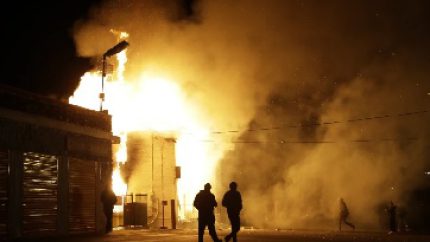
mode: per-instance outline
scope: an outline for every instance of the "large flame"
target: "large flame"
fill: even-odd
[[[104,90],[106,98],[103,106],[112,116],[113,133],[122,139],[115,157],[117,163],[126,162],[127,158],[126,141],[127,133],[131,131],[168,131],[176,134],[176,157],[177,163],[181,168],[182,177],[178,181],[178,195],[181,206],[179,213],[180,218],[185,218],[186,214],[192,211],[192,200],[196,192],[201,189],[201,184],[211,180],[215,163],[219,156],[214,155],[209,143],[201,142],[209,137],[209,128],[198,118],[193,103],[187,102],[185,93],[173,78],[167,76],[163,73],[159,73],[149,70],[142,70],[140,78],[136,80],[125,80],[124,75],[126,59],[126,50],[116,55],[118,66],[115,73],[106,81]],[[94,110],[100,110],[100,101],[98,95],[101,91],[101,74],[96,72],[89,72],[82,76],[80,84],[68,102]],[[117,196],[126,195],[127,187],[122,180],[118,165],[114,167],[112,187]]]
[[[119,169],[115,169],[113,172],[112,176],[113,184],[113,190],[115,194],[119,196],[120,195],[125,195],[127,191],[127,186],[123,181],[122,177],[121,177]]]

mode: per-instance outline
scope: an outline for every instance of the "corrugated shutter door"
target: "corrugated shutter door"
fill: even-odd
[[[69,233],[95,232],[96,222],[96,189],[95,191],[96,183],[96,172],[95,161],[84,160],[75,158],[70,158],[69,161]]]
[[[1,150],[0,148],[0,238],[6,238],[7,234],[7,212],[8,186],[8,168],[9,158],[8,151],[6,150]]]
[[[58,159],[54,156],[30,152],[23,154],[23,163],[24,167],[23,176],[23,199],[22,203],[23,209],[23,235],[35,235],[52,234],[56,232],[57,228],[57,216],[58,208],[57,195],[58,181],[57,177]]]

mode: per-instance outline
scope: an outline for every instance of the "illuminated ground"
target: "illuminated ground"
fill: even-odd
[[[358,242],[381,242],[385,241],[418,242],[426,242],[430,241],[430,235],[404,234],[397,234],[389,235],[385,233],[367,232],[360,231],[356,232],[343,232],[341,233],[333,231],[285,231],[263,230],[242,230],[239,235],[238,240],[241,242],[279,242],[283,241],[290,242],[321,242],[326,241],[345,242],[349,241]],[[77,237],[64,239],[64,238],[52,241],[83,242],[168,242],[192,242],[197,241],[196,230],[192,229],[186,230],[118,230],[104,236],[88,237]],[[225,230],[218,230],[218,235],[223,237],[229,231]],[[206,234],[205,241],[208,242],[212,241]]]

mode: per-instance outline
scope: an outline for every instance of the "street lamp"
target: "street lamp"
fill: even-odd
[[[104,86],[104,79],[106,75],[106,61],[107,57],[110,57],[114,55],[119,53],[125,49],[129,46],[129,43],[126,41],[124,40],[119,43],[105,52],[103,55],[102,64],[102,87],[100,95],[99,95],[101,103],[100,104],[100,111],[103,111],[103,103],[105,99]]]

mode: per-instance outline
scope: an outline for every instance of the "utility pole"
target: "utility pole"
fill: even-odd
[[[125,49],[129,46],[129,43],[126,41],[124,40],[122,41],[110,49],[106,51],[103,55],[102,62],[102,81],[101,85],[102,85],[101,93],[99,94],[100,102],[100,111],[103,111],[103,103],[105,100],[104,85],[106,74],[106,64],[107,58],[119,53]]]

